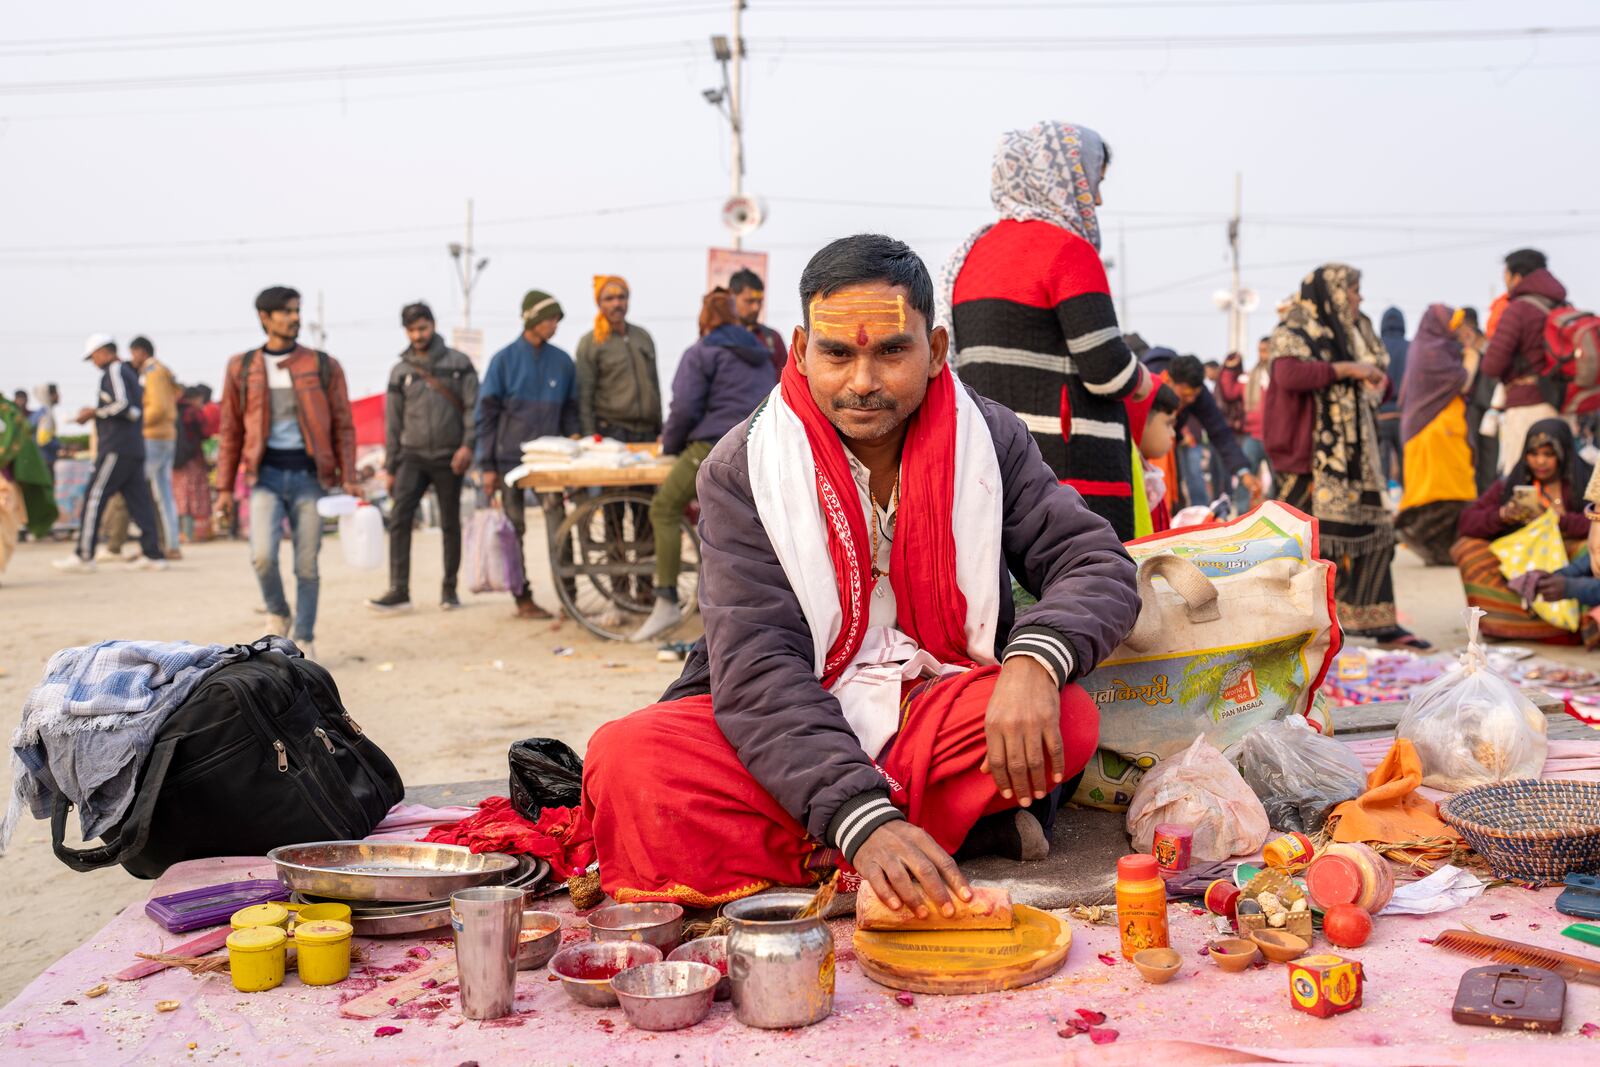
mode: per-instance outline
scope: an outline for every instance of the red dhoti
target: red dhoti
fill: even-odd
[[[776,885],[805,885],[818,879],[820,844],[754,780],[716,724],[709,695],[654,705],[600,727],[587,746],[582,806],[596,843],[603,888],[618,902],[669,901],[706,908]],[[979,770],[986,752],[985,715],[1000,668],[992,665],[945,678],[916,690],[902,712],[901,728],[879,759],[894,804],[952,854],[981,816],[1015,807],[1018,802],[1000,796],[991,777]],[[1060,697],[1065,772],[1069,778],[1083,768],[1096,749],[1099,709],[1080,686],[1068,685]]]

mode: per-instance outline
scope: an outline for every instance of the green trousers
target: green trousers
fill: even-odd
[[[700,441],[687,443],[664,481],[657,490],[650,508],[650,516],[654,532],[656,555],[655,589],[676,591],[681,563],[682,537],[680,525],[685,509],[696,497],[696,476],[701,464],[711,451],[711,442]]]

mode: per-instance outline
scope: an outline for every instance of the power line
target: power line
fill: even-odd
[[[724,10],[725,4],[708,2],[673,5],[657,2],[584,6],[540,12],[459,15],[395,19],[378,22],[338,22],[296,25],[15,40],[0,45],[0,56],[23,57],[104,53],[136,50],[140,52],[312,42],[350,38],[369,39],[387,37],[512,30],[531,27],[580,25],[603,21],[672,18],[713,14]]]
[[[617,46],[607,51],[601,65],[593,48],[546,52],[520,52],[426,60],[398,59],[374,64],[292,67],[104,79],[0,83],[0,95],[51,95],[109,91],[137,91],[157,89],[214,88],[267,83],[427,76],[529,67],[544,69],[567,66],[597,66],[610,75],[632,63],[698,57],[695,42],[678,41],[661,43]]]
[[[761,42],[779,47],[789,54],[831,54],[958,53],[991,52],[1014,53],[1101,50],[1280,48],[1301,47],[1340,47],[1374,45],[1425,45],[1515,40],[1565,40],[1600,36],[1600,26],[1570,26],[1566,27],[1519,27],[1460,29],[1404,30],[1399,29],[1330,33],[1209,34],[1156,36],[1145,35],[985,37],[981,36],[917,37],[906,36],[775,38]]]

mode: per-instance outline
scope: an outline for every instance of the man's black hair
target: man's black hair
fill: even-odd
[[[752,270],[743,267],[732,275],[728,284],[729,291],[736,295],[747,290],[764,291],[765,285],[761,277]]]
[[[819,295],[824,297],[856,284],[879,281],[907,289],[909,306],[923,315],[929,333],[934,328],[934,288],[927,267],[918,255],[903,242],[881,234],[859,234],[833,241],[813,255],[800,277],[799,290],[804,325],[809,330],[809,311],[812,298]]]
[[[402,309],[400,318],[402,326],[407,328],[416,323],[425,320],[431,323],[435,322],[434,314],[426,303],[419,301],[408,305]]]
[[[285,310],[291,300],[299,300],[301,294],[295,289],[282,286],[274,286],[261,291],[256,298],[255,305],[257,311],[267,313]]]
[[[1258,343],[1270,343],[1271,339],[1271,334],[1261,336]]]
[[[1181,406],[1181,400],[1168,384],[1164,383],[1157,388],[1151,408],[1152,412],[1158,412],[1176,416]]]
[[[1103,169],[1108,168],[1112,160],[1112,151],[1109,143],[1102,142],[1103,156]]]
[[[1173,358],[1168,366],[1167,373],[1171,381],[1181,385],[1197,388],[1203,388],[1206,380],[1204,366],[1195,355],[1180,355]]]
[[[1470,324],[1476,330],[1479,326],[1479,316],[1476,307],[1467,306],[1462,308],[1463,318],[1464,323]]]
[[[23,389],[19,389],[14,392],[14,399],[19,407],[25,408],[28,406],[29,398],[27,390]]]
[[[1212,369],[1214,368],[1220,370],[1221,366],[1220,362],[1216,360],[1207,360],[1204,364],[1205,369]]]
[[[1505,258],[1505,265],[1514,275],[1525,276],[1536,270],[1547,268],[1547,259],[1544,253],[1538,250],[1530,248],[1524,248],[1510,252]]]
[[[141,351],[153,357],[154,351],[153,344],[145,337],[141,335],[135,337],[130,341],[128,346],[130,351]]]

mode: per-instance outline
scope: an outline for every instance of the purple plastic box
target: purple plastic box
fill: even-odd
[[[146,914],[170,932],[177,933],[226,923],[234,912],[252,905],[288,899],[289,890],[282,882],[275,880],[250,880],[226,883],[163,896],[149,900],[145,907]]]

